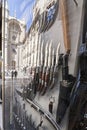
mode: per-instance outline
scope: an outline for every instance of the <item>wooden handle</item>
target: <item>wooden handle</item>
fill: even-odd
[[[64,41],[65,49],[67,53],[70,53],[71,47],[70,48],[70,43],[69,30],[69,26],[67,25],[69,25],[68,21],[67,10],[67,6],[66,8],[67,2],[66,4],[67,0],[60,0],[60,7],[62,19],[63,33]]]

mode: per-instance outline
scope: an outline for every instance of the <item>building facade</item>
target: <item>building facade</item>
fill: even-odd
[[[4,15],[3,13],[2,16],[3,20],[1,21],[4,21],[4,17],[5,19],[5,71],[7,71],[18,68],[18,61],[16,61],[16,58],[18,53],[17,53],[19,48],[21,48],[18,46],[22,45],[24,37],[25,37],[26,26],[24,21],[19,20],[16,18],[16,14],[14,12],[14,17],[11,17],[9,14],[8,4],[6,0],[5,4],[5,18]],[[2,9],[3,11],[4,14],[4,5]],[[4,25],[4,22],[3,23]],[[19,58],[19,55],[18,56]]]

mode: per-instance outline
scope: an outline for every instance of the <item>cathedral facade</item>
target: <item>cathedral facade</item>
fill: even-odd
[[[13,70],[14,69],[18,68],[18,62],[20,61],[17,61],[16,57],[20,58],[19,57],[19,55],[18,54],[20,50],[19,48],[21,47],[19,46],[23,44],[23,40],[25,36],[26,31],[26,27],[25,22],[18,19],[16,17],[15,12],[13,17],[11,17],[9,13],[8,4],[6,0],[5,4],[5,8],[4,10],[4,6],[2,2],[2,23],[3,23],[2,27],[5,26],[5,35],[4,33],[5,41],[5,51],[4,49],[5,53],[5,71]],[[2,37],[3,37],[3,33],[2,32]],[[2,44],[3,42],[3,38],[2,39]],[[5,9],[5,13],[4,11]]]

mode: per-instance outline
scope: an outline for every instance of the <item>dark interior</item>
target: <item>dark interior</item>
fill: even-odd
[[[84,17],[83,30],[83,38],[82,41],[83,39],[82,43],[85,43],[85,38],[87,30],[87,0],[85,0],[84,9],[85,7],[84,12]]]

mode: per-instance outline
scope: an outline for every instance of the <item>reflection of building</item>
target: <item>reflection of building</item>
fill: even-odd
[[[43,2],[39,0],[40,1],[36,1],[36,3],[34,7],[33,14],[33,22],[27,34],[27,36],[24,40],[24,46],[22,46],[23,53],[22,56],[21,56],[23,60],[22,69],[25,69],[39,67],[43,66],[45,64],[46,56],[50,58],[47,58],[47,60],[48,60],[45,66],[47,67],[49,63],[49,67],[51,66],[50,62],[52,62],[52,58],[51,58],[53,51],[52,53],[51,46],[55,52],[54,56],[55,54],[56,56],[56,49],[58,45],[58,44],[60,41],[62,45],[63,43],[63,38],[61,22],[59,19],[58,6],[59,4],[57,0],[45,1],[43,1]],[[46,45],[48,42],[48,47],[46,48],[50,48],[46,55],[46,52],[45,54]],[[62,46],[63,51],[64,50],[64,46]],[[59,35],[54,35],[56,34],[61,34]],[[19,66],[21,66],[20,64]]]
[[[54,55],[56,55],[56,49],[59,42],[61,43],[60,52],[61,53],[66,53],[66,45],[63,44],[69,42],[70,45],[71,43],[71,53],[72,53],[69,64],[70,68],[70,73],[75,75],[76,73],[77,60],[76,58],[78,54],[77,51],[80,44],[79,40],[81,41],[80,36],[84,38],[84,36],[82,36],[83,25],[82,27],[81,24],[81,20],[83,23],[83,17],[82,12],[83,6],[85,2],[81,1],[80,4],[78,1],[78,5],[81,7],[79,9],[77,5],[75,5],[73,1],[68,4],[68,2],[66,2],[67,12],[67,20],[66,25],[68,28],[68,32],[64,32],[66,30],[64,23],[62,22],[64,18],[62,15],[61,2],[57,0],[53,0],[49,1],[50,0],[44,1],[38,0],[35,5],[33,9],[33,22],[26,36],[25,37],[26,26],[24,22],[17,19],[16,20],[16,15],[15,17],[11,17],[9,16],[9,12],[7,2],[6,3],[6,14],[5,12],[6,18],[5,22],[6,21],[5,25],[6,29],[5,33],[5,66],[6,70],[9,69],[14,69],[14,68],[18,70],[21,69],[21,70],[25,70],[29,68],[39,66],[43,64],[43,61],[45,61],[45,55],[46,55],[51,58],[47,62],[47,67],[48,65],[50,60],[52,60],[52,58],[45,53],[45,46],[48,42],[49,46],[48,44],[48,49],[52,40],[52,47],[54,50]],[[77,20],[76,21],[77,15],[79,20]],[[77,13],[76,10],[77,8],[78,10],[79,11]],[[73,9],[76,9],[74,10],[75,14],[74,12],[73,14]],[[86,23],[85,21],[84,26]],[[72,18],[71,15],[70,14],[72,14]],[[84,34],[85,32],[85,31],[83,32]],[[71,4],[70,6],[68,5]],[[71,6],[71,11],[70,9]],[[72,43],[77,43],[75,44]],[[50,53],[50,48],[49,51]],[[79,12],[79,16],[78,13]],[[40,42],[40,46],[39,44]]]
[[[9,17],[8,24],[8,52],[9,52],[8,55],[9,58],[8,59],[8,69],[14,69],[19,66],[17,64],[19,61],[16,62],[16,57],[18,56],[19,58],[18,52],[17,54],[18,50],[20,51],[22,50],[19,50],[20,43],[21,45],[22,43],[22,42],[25,36],[25,27],[26,27],[24,23],[25,22],[20,21],[15,18]],[[10,67],[12,66],[14,68],[9,68]],[[9,51],[10,50],[10,53]]]
[[[6,26],[5,36],[6,38],[5,43],[5,66],[6,70],[9,69],[13,69],[15,68],[19,70],[20,69],[24,70],[27,68],[39,66],[42,64],[39,62],[45,61],[45,57],[43,58],[42,59],[40,55],[42,47],[43,53],[42,57],[45,56],[45,45],[48,41],[48,49],[51,42],[52,41],[53,42],[52,47],[54,50],[54,55],[56,55],[56,49],[59,42],[61,43],[60,52],[61,53],[65,53],[66,51],[66,46],[64,48],[64,43],[66,44],[66,42],[65,37],[67,37],[66,39],[70,39],[71,49],[71,53],[72,53],[71,57],[70,66],[70,73],[72,74],[76,74],[76,70],[75,70],[77,61],[76,56],[77,58],[77,51],[79,46],[78,41],[80,40],[81,42],[80,36],[82,33],[83,27],[81,26],[81,22],[83,18],[82,11],[84,2],[82,0],[79,4],[79,1],[78,4],[80,7],[79,9],[77,5],[75,5],[73,1],[69,3],[68,2],[66,3],[67,9],[67,21],[68,31],[67,36],[65,36],[64,31],[64,26],[62,26],[62,22],[64,18],[63,16],[62,18],[61,3],[59,0],[44,0],[42,4],[42,2],[41,0],[37,0],[35,5],[33,9],[33,22],[25,38],[25,33],[26,27],[24,22],[20,20],[16,19],[16,15],[15,17],[11,17],[9,16],[9,12],[7,2],[6,3],[6,13],[5,11],[6,18],[5,28]],[[77,20],[76,21],[77,15],[79,20]],[[77,8],[78,12],[75,12]],[[75,13],[73,13],[73,8],[74,10]],[[75,35],[73,37],[73,34],[77,34]],[[71,15],[70,14],[72,14],[72,18]],[[40,44],[40,45],[38,44],[39,42]],[[78,14],[79,11],[79,16]],[[44,45],[41,44],[43,43]],[[77,44],[72,44],[75,43]],[[51,60],[47,61],[48,62]],[[70,3],[70,7],[69,5]],[[70,9],[71,7],[71,11]]]
[[[70,70],[69,68],[70,73],[76,75],[77,58],[79,45],[80,45],[83,36],[82,32],[83,28],[82,23],[84,20],[82,13],[83,13],[83,8],[85,1],[82,0],[80,3],[80,0],[76,6],[74,2],[75,1],[70,2],[68,1],[65,3],[67,15],[67,18],[66,25],[64,25],[64,16],[62,16],[62,11],[61,2],[57,0],[50,0],[52,1],[47,0],[42,2],[41,0],[37,0],[33,11],[33,22],[28,32],[27,36],[24,41],[24,46],[22,46],[22,53],[21,57],[23,60],[23,64],[21,65],[21,61],[18,65],[23,67],[21,68],[27,68],[31,66],[33,67],[38,66],[36,62],[36,58],[39,59],[38,57],[38,53],[41,53],[41,51],[38,52],[39,45],[36,45],[40,42],[40,44],[44,43],[43,51],[45,49],[45,45],[48,41],[50,46],[50,43],[51,39],[53,43],[52,45],[52,49],[53,47],[56,54],[56,49],[59,42],[61,43],[60,52],[61,53],[66,53],[66,48],[67,48],[65,44],[68,42],[70,45],[68,46],[71,46],[71,52],[72,54],[70,58],[71,59],[69,62]],[[44,57],[42,60],[45,60],[45,53],[43,53]],[[41,41],[38,40],[40,40],[40,36],[41,37]],[[66,32],[66,28],[68,28],[67,30]],[[77,44],[72,44],[75,43]],[[85,13],[85,10],[84,11]]]
[[[17,19],[16,20],[16,16],[12,17],[9,16],[9,13],[8,4],[6,0],[5,6],[6,4],[5,9],[5,70],[14,69],[16,69],[14,68],[19,66],[17,64],[19,61],[16,62],[17,53],[19,49],[20,44],[22,44],[22,42],[25,36],[25,28],[26,30],[25,22]]]

